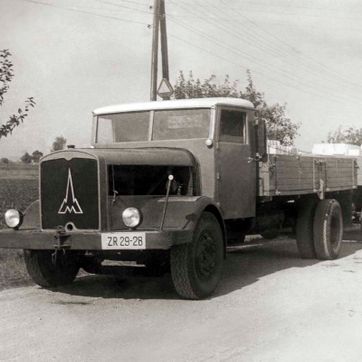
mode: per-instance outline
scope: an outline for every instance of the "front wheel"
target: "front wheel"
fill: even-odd
[[[182,297],[188,299],[199,299],[207,297],[214,292],[221,277],[224,254],[224,243],[222,229],[217,219],[212,213],[204,212],[200,219],[195,231],[193,241],[190,243],[174,246],[171,250],[171,274],[174,286],[178,294]]]
[[[75,278],[80,268],[77,255],[67,252],[63,254],[59,251],[55,263],[53,263],[52,256],[53,250],[24,250],[24,257],[27,270],[30,276],[35,283],[45,288],[50,288],[70,284]]]

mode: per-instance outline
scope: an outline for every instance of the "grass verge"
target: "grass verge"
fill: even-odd
[[[16,287],[24,286],[33,284],[33,283],[28,275],[23,258],[23,251],[16,249],[1,249],[0,256],[0,290]]]
[[[5,212],[8,208],[15,208],[24,211],[29,204],[38,198],[38,181],[35,179],[0,179],[0,229],[5,227],[3,216]],[[0,249],[0,290],[4,289],[32,284],[25,267],[22,250],[14,249],[16,250],[4,249]]]

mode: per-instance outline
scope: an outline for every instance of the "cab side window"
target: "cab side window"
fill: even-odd
[[[246,113],[244,112],[232,110],[221,110],[220,119],[220,134],[219,141],[229,142],[246,143],[245,139],[246,133],[245,129],[246,119]]]

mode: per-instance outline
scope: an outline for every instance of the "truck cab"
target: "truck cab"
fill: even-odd
[[[153,161],[145,159],[136,161],[150,167],[163,163],[169,163],[169,167],[180,158],[180,151],[188,153],[193,162],[193,187],[189,191],[195,196],[202,196],[210,198],[219,208],[224,219],[231,219],[255,216],[256,178],[255,162],[250,162],[256,155],[255,144],[255,128],[253,122],[254,107],[251,103],[242,99],[216,98],[214,99],[196,99],[161,102],[153,102],[101,108],[94,111],[93,136],[93,145],[96,150],[116,150],[120,154],[126,150],[146,150],[147,153],[160,150],[166,160],[156,156]],[[149,184],[145,177],[152,177],[146,168],[142,167],[146,174],[140,177],[140,183]],[[186,189],[179,185],[179,193],[186,193]],[[174,180],[175,185],[180,179],[181,175]]]

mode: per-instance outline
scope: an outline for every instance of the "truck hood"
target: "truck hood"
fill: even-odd
[[[195,160],[191,152],[185,149],[160,147],[158,148],[136,148],[130,149],[126,148],[114,149],[71,149],[54,152],[41,158],[41,162],[48,161],[54,159],[64,158],[68,160],[75,158],[92,158],[101,160],[108,164],[142,165],[162,165],[166,166],[170,165],[177,166],[195,166]]]

